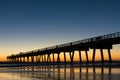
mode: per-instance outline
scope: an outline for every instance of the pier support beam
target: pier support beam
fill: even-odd
[[[108,49],[108,53],[110,64],[112,62],[111,53],[110,54],[110,49]]]
[[[81,52],[79,49],[79,55],[80,65],[82,63],[82,59]]]
[[[44,57],[43,59],[44,56],[42,54],[42,62],[44,62]]]
[[[88,63],[89,62],[87,50],[85,51],[86,55],[86,59]]]
[[[100,49],[101,59],[101,60],[104,64],[104,58],[103,49]],[[108,51],[109,62],[111,63],[112,61],[110,50],[111,49],[107,49]],[[95,60],[95,56],[96,52],[95,54],[96,50],[97,49],[93,49],[93,55],[92,60],[93,64]]]
[[[58,52],[57,63],[61,62],[60,61],[60,52]]]
[[[64,61],[66,64],[66,55],[64,51]]]
[[[104,61],[103,49],[100,49],[101,55],[101,59],[103,63]]]
[[[27,62],[29,62],[29,56],[27,56]]]
[[[36,56],[36,62],[38,62],[38,56]]]
[[[39,62],[41,62],[41,54],[39,57]]]
[[[95,55],[96,49],[93,49],[93,54],[92,61],[94,64],[95,59]]]
[[[46,62],[46,55],[44,55],[44,62]]]
[[[73,63],[74,55],[74,51],[70,52],[69,52],[71,63]]]
[[[47,63],[50,62],[51,62],[50,54],[48,54],[47,59]]]
[[[38,55],[38,59],[37,62],[40,62],[40,55]]]
[[[17,58],[17,62],[19,62],[19,58]]]
[[[53,64],[55,61],[54,52],[53,55]]]
[[[20,56],[20,62],[22,62],[22,58]]]
[[[33,64],[34,60],[34,56],[31,56],[31,61]]]
[[[23,57],[23,62],[25,62],[25,57]]]

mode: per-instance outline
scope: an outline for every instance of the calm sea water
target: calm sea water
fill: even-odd
[[[22,67],[6,68],[0,68],[0,80],[120,80],[120,68],[97,68],[85,67],[79,68],[81,67],[55,67],[51,66],[47,67],[43,66],[36,66],[32,67],[32,66],[30,67]]]

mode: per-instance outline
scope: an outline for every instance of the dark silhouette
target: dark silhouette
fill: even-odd
[[[18,63],[23,62],[21,63],[26,62],[30,62],[30,61],[33,63],[44,63],[42,64],[46,63],[47,65],[52,64],[60,64],[61,62],[60,57],[60,53],[63,52],[64,52],[64,62],[62,63],[66,63],[66,52],[69,52],[70,58],[70,63],[73,63],[74,57],[74,53],[75,51],[79,51],[80,65],[83,62],[81,58],[82,58],[81,53],[81,51],[85,51],[86,57],[86,61],[85,63],[87,64],[92,62],[90,60],[89,62],[88,55],[89,57],[88,53],[89,49],[93,49],[93,52],[92,63],[95,63],[95,59],[96,49],[99,49],[101,54],[101,62],[99,63],[105,63],[106,61],[104,60],[104,56],[103,49],[106,49],[108,52],[109,59],[109,63],[113,62],[112,61],[111,52],[110,54],[110,49],[112,49],[112,45],[117,44],[119,44],[120,42],[120,32],[116,32],[116,33],[109,34],[96,37],[86,39],[73,42],[62,44],[54,46],[41,49],[36,50],[23,53],[24,52],[20,52],[20,54],[16,54],[16,55],[13,54],[9,56],[7,56],[7,58],[9,61],[10,62],[20,62]],[[55,61],[54,54],[55,54],[59,55],[57,57],[57,61]],[[27,58],[27,61],[26,60],[25,58]],[[54,57],[50,57],[51,56],[52,56]],[[35,59],[36,57],[36,61]],[[42,61],[41,59],[42,57]],[[50,59],[52,58],[52,60]],[[31,60],[30,59],[31,57]]]

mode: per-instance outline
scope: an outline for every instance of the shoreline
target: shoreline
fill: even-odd
[[[46,66],[50,67],[48,66],[61,67],[98,67],[103,68],[101,67],[108,68],[120,68],[120,61],[115,61],[111,63],[107,62],[103,63],[99,62],[91,63],[93,62],[86,63],[88,62],[79,63],[81,62],[75,62],[73,63],[69,62],[63,63],[65,62],[57,63],[51,63],[53,62],[49,63],[26,63],[28,62],[23,63],[19,63],[13,62],[15,63],[11,62],[3,62],[1,63],[0,61],[0,68],[9,67],[23,67],[36,66]]]

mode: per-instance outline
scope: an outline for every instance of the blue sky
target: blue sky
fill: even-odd
[[[8,54],[17,53],[21,51],[27,51],[32,49],[36,49],[49,46],[76,40],[78,40],[90,37],[104,34],[108,33],[119,32],[120,30],[120,1],[118,0],[0,0],[0,45],[1,49],[0,54]]]

